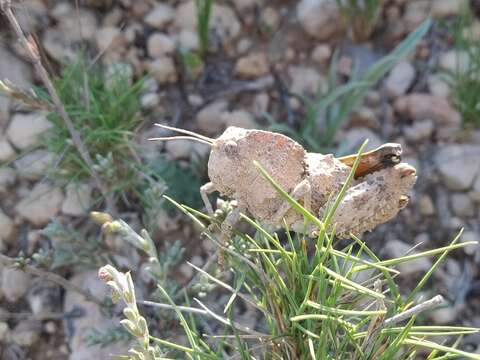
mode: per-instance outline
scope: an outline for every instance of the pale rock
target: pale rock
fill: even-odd
[[[178,35],[176,40],[177,44],[178,47],[184,50],[193,51],[195,51],[199,49],[199,42],[198,37],[195,32],[188,30],[181,30]]]
[[[188,140],[177,140],[175,141],[167,141],[165,145],[165,149],[170,156],[173,160],[185,159],[189,158],[192,148],[192,141]]]
[[[349,122],[349,126],[363,126],[372,129],[378,129],[380,125],[379,120],[374,110],[370,108],[365,106],[361,106],[353,111],[350,117]]]
[[[474,205],[472,201],[468,195],[464,193],[456,193],[451,195],[450,199],[451,201],[451,206],[454,214],[462,218],[472,217],[475,213],[475,209]]]
[[[263,24],[269,28],[271,30],[273,30],[277,28],[279,24],[281,19],[279,14],[278,11],[273,7],[269,6],[265,8],[264,8],[262,12],[261,17]]]
[[[270,98],[268,94],[269,93],[260,93],[255,96],[254,100],[253,109],[253,113],[255,117],[261,117],[268,112],[269,102],[270,104]]]
[[[346,132],[342,138],[341,143],[348,149],[348,153],[356,153],[365,140],[369,140],[365,150],[366,151],[372,150],[384,143],[372,130],[364,127],[355,127]]]
[[[15,157],[16,153],[15,151],[8,141],[4,136],[0,134],[0,163],[6,162],[10,160],[14,157]]]
[[[49,169],[54,163],[57,158],[56,154],[43,149],[40,149],[29,152],[14,162],[14,166],[17,170],[19,177],[29,180],[38,180],[44,177]]]
[[[16,179],[15,171],[11,168],[6,166],[1,166],[0,169],[0,195],[1,195],[7,192],[8,188],[9,187],[13,185],[15,183]]]
[[[158,94],[153,92],[152,93],[148,93],[141,95],[140,100],[141,107],[144,109],[152,109],[156,107],[160,102],[160,98]]]
[[[405,262],[398,264],[398,269],[402,276],[406,276],[413,275],[426,272],[431,268],[431,261],[427,258],[423,257],[412,261]],[[385,252],[392,258],[402,257],[408,254],[415,254],[416,251],[411,252],[412,246],[404,242],[399,240],[394,239],[389,241],[388,241],[384,247]]]
[[[466,2],[465,0],[433,0],[432,3],[431,12],[432,16],[437,17],[446,17],[451,16],[460,15]]]
[[[245,79],[252,79],[263,76],[269,73],[269,66],[267,57],[265,53],[261,52],[257,52],[249,54],[238,59],[235,65],[234,70],[235,75]]]
[[[77,184],[71,183],[66,186],[65,193],[65,198],[62,205],[61,209],[62,213],[67,215],[74,216],[80,216],[86,214],[91,205],[91,195],[92,191],[91,187],[87,184]]]
[[[204,143],[197,142],[193,141],[195,142],[191,142],[192,146],[192,148],[190,156],[190,160],[194,162],[197,162],[208,158],[208,156],[211,150],[211,146],[208,145]]]
[[[13,221],[0,209],[0,251],[4,251],[5,249],[5,245],[13,234],[15,229]]]
[[[161,30],[167,26],[171,22],[172,22],[175,16],[175,9],[171,5],[164,3],[157,3],[153,9],[148,12],[144,18],[144,22],[151,27]]]
[[[197,107],[198,107],[204,104],[204,99],[198,94],[189,94],[188,97],[188,101],[192,106]]]
[[[63,199],[63,195],[59,188],[49,186],[47,183],[38,183],[33,188],[26,196],[22,198],[16,206],[15,209],[19,216],[26,219],[35,226],[41,226],[46,224],[59,212]]]
[[[433,132],[434,128],[434,124],[432,120],[426,119],[428,120],[419,121],[415,122],[410,126],[405,127],[403,131],[405,135],[406,139],[412,142],[418,142],[430,138]]]
[[[49,23],[49,19],[48,17],[49,13],[46,5],[43,1],[39,0],[26,0],[21,2],[24,9],[28,9],[28,11],[19,11],[15,14],[20,26],[25,33],[34,33],[38,30],[43,26],[46,27]]]
[[[420,197],[419,202],[419,210],[421,215],[424,216],[431,216],[435,215],[436,212],[434,204],[430,196],[425,194]]]
[[[292,82],[290,87],[290,91],[295,94],[303,95],[310,94],[310,95],[315,94],[320,90],[325,90],[327,85],[324,77],[318,73],[315,69],[302,66],[289,66],[288,71],[289,76]]]
[[[458,312],[455,307],[451,307],[450,306],[446,307],[442,307],[434,309],[431,311],[429,316],[432,320],[432,324],[433,323],[437,325],[443,325],[448,324],[453,322],[458,319],[457,318]]]
[[[224,41],[230,41],[239,35],[241,29],[241,25],[234,12],[230,7],[213,2],[210,18],[209,29],[214,29],[217,35]],[[175,24],[178,28],[191,31],[196,33],[197,29],[197,14],[195,2],[194,0],[189,0],[179,5],[176,9],[175,20]]]
[[[419,121],[429,119],[433,120],[437,126],[442,125],[461,126],[461,116],[449,103],[447,99],[441,97],[419,93],[411,93],[411,94],[398,98],[394,104],[394,109],[403,116],[407,116],[415,121]]]
[[[427,76],[427,84],[430,95],[431,94],[438,97],[449,98],[451,92],[450,87],[444,78],[441,74],[432,74]]]
[[[33,328],[29,326],[27,322],[21,322],[15,327],[11,333],[11,341],[21,347],[27,347],[27,348],[32,346],[39,340],[40,336],[38,329]]]
[[[412,84],[415,78],[416,73],[415,69],[411,63],[407,61],[401,61],[391,70],[387,78],[386,77],[385,85],[387,93],[390,97],[395,98],[401,95],[405,94]]]
[[[177,75],[174,60],[170,57],[162,57],[148,63],[147,67],[151,73],[152,76],[156,79],[159,84],[174,83],[177,79]]]
[[[4,81],[7,79],[13,84],[23,89],[29,89],[32,84],[32,75],[31,68],[24,62],[13,54],[0,44],[0,80]],[[9,117],[9,112],[10,104],[12,100],[8,97],[0,95],[0,128],[5,124]]]
[[[467,242],[473,241],[479,243],[480,243],[480,234],[476,231],[468,230],[463,232],[460,241],[464,243]],[[471,245],[463,247],[465,254],[473,256],[477,252],[479,248],[479,244],[474,244],[476,245]]]
[[[198,112],[196,118],[196,122],[199,128],[201,134],[214,134],[220,132],[223,128],[222,113],[226,111],[228,107],[228,102],[221,100],[219,100],[208,105]]]
[[[446,52],[441,54],[439,60],[439,66],[444,70],[449,71],[453,73],[464,73],[469,70],[470,64],[470,58],[469,53],[465,50],[450,50]]]
[[[0,321],[0,343],[5,343],[10,341],[10,332],[8,324],[6,322]]]
[[[405,26],[405,32],[410,32],[414,30],[428,17],[430,8],[430,0],[417,0],[413,1],[406,1],[402,24]]]
[[[117,49],[121,48],[126,44],[126,40],[120,28],[116,27],[103,27],[97,30],[95,35],[96,43],[99,52],[104,52],[108,50],[113,51],[117,51]]]
[[[444,183],[449,190],[459,191],[468,190],[472,185],[476,176],[479,172],[480,168],[480,146],[470,145],[448,145],[440,148],[437,152],[434,158],[434,161],[441,177]]]
[[[126,62],[116,61],[117,62],[109,63],[106,67],[105,72],[106,76],[105,84],[108,88],[113,89],[118,88],[119,84],[123,86],[125,82],[130,86],[133,84],[134,70],[131,64]]]
[[[327,65],[331,57],[332,53],[332,49],[330,45],[328,44],[319,44],[312,50],[311,57],[314,61],[321,65]]]
[[[167,55],[171,55],[175,50],[175,42],[168,36],[162,33],[154,33],[150,35],[147,41],[147,49],[148,53],[151,58],[161,58]]]
[[[23,150],[37,143],[41,135],[53,126],[43,113],[36,112],[34,113],[16,113],[13,117],[7,129],[6,134],[11,143],[18,149]]]
[[[236,8],[240,11],[245,11],[250,9],[256,5],[261,5],[262,2],[263,4],[263,0],[236,0],[234,3]]]
[[[64,310],[67,313],[79,308],[83,316],[70,318],[65,326],[68,332],[68,336],[70,352],[69,360],[80,360],[107,359],[112,357],[112,355],[122,355],[127,353],[131,345],[128,341],[123,341],[111,344],[104,347],[98,346],[89,346],[85,340],[85,336],[93,329],[103,332],[107,331],[113,327],[118,326],[120,319],[116,317],[111,318],[106,316],[98,305],[86,300],[83,295],[71,290],[67,290],[65,295]],[[69,281],[75,285],[82,288],[98,298],[103,299],[109,295],[109,291],[106,285],[98,279],[96,272],[92,271],[90,272],[83,272],[72,277]]]
[[[67,35],[72,42],[77,42],[83,40],[93,40],[97,31],[98,23],[94,13],[84,8],[80,7],[77,9],[72,6],[69,12],[59,17],[59,22],[57,28],[59,31]]]
[[[231,112],[227,111],[221,114],[221,119],[224,128],[232,126],[249,129],[253,129],[257,127],[257,125],[253,117],[249,112],[242,110],[237,110]]]
[[[0,43],[0,80],[8,79],[11,83],[23,89],[27,89],[31,87],[32,83],[32,72],[30,66],[19,58],[14,55],[2,45]]]
[[[61,31],[56,28],[46,28],[42,35],[42,43],[43,47],[48,54],[57,61],[62,63],[67,62],[75,62],[77,55],[77,51],[74,45],[73,41],[69,36],[69,34]]]
[[[477,176],[472,188],[472,190],[470,193],[470,195],[473,201],[477,202],[475,203],[480,203],[480,176]],[[0,189],[1,187],[1,173],[0,175]]]
[[[2,272],[1,285],[1,291],[6,299],[8,301],[13,303],[17,301],[25,295],[28,290],[30,286],[31,280],[30,276],[24,272],[20,270],[8,267],[4,267]]]
[[[118,7],[114,7],[114,8],[109,11],[109,12],[105,14],[102,20],[102,25],[105,26],[110,27],[114,27],[121,26],[121,23],[123,19],[124,13],[122,9]]]
[[[306,33],[315,38],[322,41],[329,40],[337,34],[342,33],[346,30],[346,26],[339,9],[336,0],[301,0],[297,6],[297,17],[302,27]]]
[[[243,54],[247,52],[251,48],[253,44],[250,38],[241,38],[237,43],[237,51],[239,54]]]

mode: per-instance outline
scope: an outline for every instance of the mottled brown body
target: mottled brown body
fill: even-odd
[[[227,233],[238,220],[240,212],[248,212],[255,218],[269,225],[281,226],[284,218],[293,231],[304,232],[303,218],[292,210],[281,196],[260,174],[252,161],[257,161],[283,189],[289,193],[320,218],[324,215],[328,201],[338,193],[347,179],[356,158],[355,155],[337,158],[330,154],[326,155],[306,152],[301,145],[285,135],[259,130],[230,127],[217,139],[211,139],[179,129],[160,126],[196,136],[204,142],[208,142],[212,146],[208,164],[208,172],[211,182],[201,187],[202,197],[209,212],[214,212],[206,194],[216,191],[238,201],[238,206],[225,220],[222,229]],[[363,155],[355,175],[355,179],[339,206],[332,222],[339,237],[347,237],[351,232],[357,236],[391,219],[408,203],[408,194],[416,180],[416,171],[412,166],[400,162],[401,148],[399,144],[386,144],[381,147]],[[317,229],[309,229],[312,233]]]

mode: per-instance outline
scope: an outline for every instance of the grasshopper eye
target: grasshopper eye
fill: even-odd
[[[401,157],[397,155],[393,155],[390,157],[390,161],[395,164],[397,164],[401,162]]]

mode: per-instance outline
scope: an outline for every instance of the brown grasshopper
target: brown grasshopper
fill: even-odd
[[[213,139],[193,132],[156,123],[159,127],[181,133],[186,136],[179,136],[155,138],[150,140],[164,140],[189,139],[208,144],[211,148],[208,164],[208,173],[210,181],[199,189],[209,215],[213,215],[213,208],[207,195],[217,190],[221,195],[237,200],[237,206],[226,218],[222,224],[222,233],[226,238],[240,218],[240,213],[249,213],[262,222],[279,228],[285,220],[289,228],[297,232],[304,232],[305,228],[303,217],[294,211],[288,204],[260,173],[252,161],[257,161],[283,189],[320,219],[325,212],[330,197],[337,194],[347,179],[357,155],[336,158],[331,154],[308,153],[299,143],[284,135],[267,131],[228,127],[220,137]],[[416,168],[401,162],[402,145],[392,143],[388,143],[362,155],[352,181],[331,222],[335,225],[337,237],[344,238],[353,234],[358,236],[395,217],[408,203],[409,199],[407,195],[416,181]],[[309,229],[311,233],[319,229]]]

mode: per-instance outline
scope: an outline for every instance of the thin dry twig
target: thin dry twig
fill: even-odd
[[[440,295],[436,295],[436,296],[430,299],[394,316],[390,318],[385,320],[383,326],[389,326],[395,324],[412,317],[412,316],[431,309],[442,304],[444,302],[444,298]]]
[[[12,258],[2,254],[0,254],[0,261],[3,265],[17,268],[21,271],[47,280],[57,284],[68,290],[74,291],[84,296],[86,300],[94,303],[102,307],[105,305],[103,301],[90,293],[89,291],[82,288],[70,282],[66,279],[59,275],[49,271],[39,269],[31,265],[23,263],[19,263],[18,259]]]
[[[27,38],[19,24],[12,10],[11,0],[0,0],[0,9],[6,16],[12,28],[18,37],[30,60],[52,99],[55,111],[60,115],[66,126],[72,138],[74,144],[82,158],[90,170],[97,187],[105,198],[107,207],[109,213],[113,214],[117,213],[114,200],[112,195],[94,168],[94,163],[84,143],[76,129],[61,100],[57,93],[48,73],[42,63],[37,45],[32,37]]]

